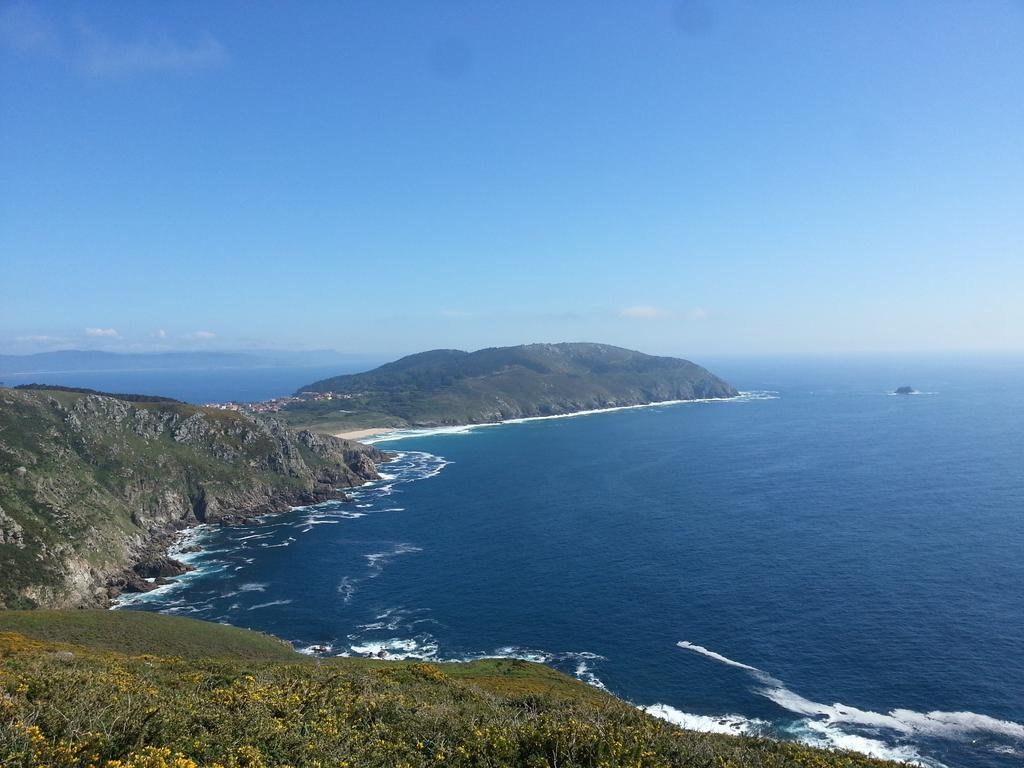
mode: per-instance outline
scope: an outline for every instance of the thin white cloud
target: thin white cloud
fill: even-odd
[[[113,328],[109,328],[89,327],[84,329],[85,335],[91,337],[115,337],[119,336],[118,331]]]
[[[98,77],[112,77],[159,72],[192,72],[219,66],[227,60],[226,48],[209,33],[203,33],[194,42],[183,43],[164,36],[128,42],[122,42],[111,40],[93,28],[83,24],[80,28],[81,43],[80,64],[86,74]]]
[[[0,9],[0,46],[19,54],[52,54],[58,51],[58,43],[56,32],[51,22],[29,4],[22,2],[13,2]]]
[[[158,329],[152,332],[152,337],[159,339],[166,339],[168,335],[165,329]]]
[[[83,21],[74,26],[65,18],[48,18],[28,2],[12,2],[0,7],[0,47],[20,55],[52,56],[76,67],[88,77],[113,77],[152,73],[188,73],[220,66],[229,58],[225,46],[209,32],[203,32],[188,40],[177,40],[164,33],[118,41],[101,30]]]
[[[212,332],[204,330],[199,330],[190,334],[189,338],[196,340],[207,340],[215,338],[216,334]]]
[[[668,310],[653,306],[647,305],[637,305],[624,308],[620,310],[619,315],[626,318],[635,319],[655,319],[669,317],[672,313]]]

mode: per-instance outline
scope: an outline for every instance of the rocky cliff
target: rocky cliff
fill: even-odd
[[[378,477],[374,464],[386,458],[377,450],[357,443],[288,428],[276,420],[158,400],[151,401],[57,390],[0,389],[0,606],[104,606],[119,590],[148,588],[144,578],[176,575],[183,568],[164,553],[176,530],[202,522],[233,522],[244,518],[344,496],[344,490]]]

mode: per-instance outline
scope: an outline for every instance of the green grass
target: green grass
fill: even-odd
[[[306,658],[293,650],[289,644],[269,635],[214,623],[137,611],[80,610],[75,611],[24,610],[20,611],[0,611],[0,632],[15,632],[35,640],[85,646],[93,649],[118,652],[130,655],[155,654],[188,658],[230,658],[252,660],[300,660]]]
[[[826,752],[792,743],[680,730],[598,690],[541,665],[498,659],[461,664],[308,658],[264,635],[185,619],[128,612],[21,612],[0,614],[0,764],[7,768],[61,767],[66,768],[165,768],[295,766],[348,766],[364,768],[439,766],[524,766],[528,768],[670,768],[883,768],[894,765],[851,753]]]

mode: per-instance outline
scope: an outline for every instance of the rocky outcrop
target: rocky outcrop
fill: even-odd
[[[157,580],[180,575],[185,566],[166,556],[166,548],[180,529],[199,523],[232,523],[310,503],[346,498],[344,490],[377,478],[376,463],[387,458],[377,449],[340,439],[291,429],[276,420],[164,401],[128,401],[112,396],[51,390],[0,390],[0,602],[10,605],[72,606],[105,605],[112,593],[149,590]]]
[[[22,549],[25,547],[23,529],[17,521],[8,516],[0,505],[0,545],[6,545]]]

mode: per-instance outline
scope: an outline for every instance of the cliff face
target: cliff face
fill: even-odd
[[[61,607],[103,605],[120,590],[147,588],[141,577],[175,575],[181,567],[162,553],[176,530],[201,522],[226,522],[344,496],[343,490],[378,477],[374,464],[385,457],[376,449],[336,438],[290,429],[275,420],[169,402],[130,402],[110,396],[59,391],[0,389],[0,605]]]

